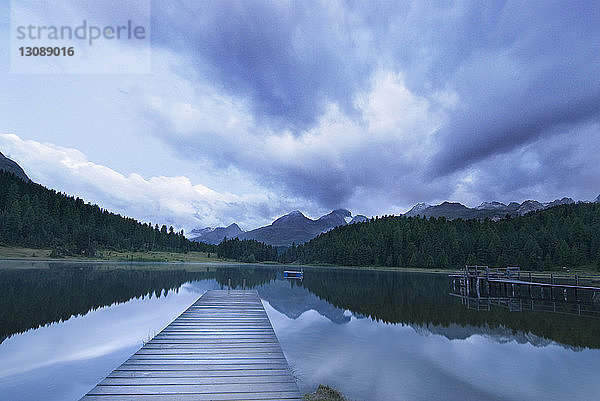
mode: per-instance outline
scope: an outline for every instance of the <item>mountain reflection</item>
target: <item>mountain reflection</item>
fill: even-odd
[[[223,288],[257,288],[262,299],[268,301],[271,306],[291,319],[295,319],[308,310],[315,310],[336,324],[347,324],[353,318],[368,318],[385,323],[409,325],[422,334],[439,334],[451,339],[467,338],[475,333],[490,336],[496,341],[528,342],[534,345],[544,345],[551,341],[574,347],[600,348],[600,319],[587,316],[577,316],[524,309],[519,313],[503,308],[493,308],[483,311],[468,309],[460,298],[450,296],[451,286],[446,275],[414,273],[311,268],[305,270],[305,278],[301,281],[287,281],[282,278],[282,266],[204,267],[182,265],[176,269],[162,270],[155,267],[99,264],[53,263],[42,269],[0,269],[0,339],[53,322],[64,321],[75,315],[82,315],[91,310],[139,297],[154,296],[160,297],[170,291],[176,291],[186,282],[211,279]],[[598,303],[587,306],[600,312]]]

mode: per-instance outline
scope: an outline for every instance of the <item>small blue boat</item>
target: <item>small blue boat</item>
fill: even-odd
[[[284,278],[295,279],[302,279],[303,277],[303,271],[297,271],[287,270],[282,274],[284,274]]]

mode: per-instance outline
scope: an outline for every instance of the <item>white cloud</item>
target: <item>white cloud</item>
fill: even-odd
[[[224,225],[235,221],[249,229],[266,222],[263,217],[279,212],[289,206],[267,191],[241,195],[217,192],[201,184],[194,184],[185,176],[173,177],[157,176],[146,179],[140,175],[135,173],[124,175],[107,167],[89,161],[83,153],[78,150],[30,140],[24,140],[13,134],[0,134],[0,146],[7,157],[11,157],[22,166],[33,180],[48,187],[74,195],[114,212],[133,217],[142,221],[171,225],[188,230],[197,227]]]
[[[439,107],[434,111],[428,99],[416,95],[407,88],[402,73],[386,70],[375,74],[367,91],[357,95],[354,103],[358,115],[350,115],[334,103],[330,103],[313,128],[294,133],[286,130],[268,129],[256,122],[244,100],[220,94],[208,83],[193,88],[190,82],[178,76],[176,86],[187,88],[176,93],[162,90],[144,95],[139,110],[156,121],[155,134],[179,151],[182,157],[194,160],[209,161],[221,167],[232,166],[253,176],[260,184],[285,197],[286,193],[312,200],[328,208],[349,207],[355,211],[376,214],[410,204],[417,195],[433,190],[419,182],[429,156],[435,151],[435,131],[445,118]],[[382,203],[372,204],[364,201],[365,191],[373,191],[368,200],[378,199]],[[405,188],[411,184],[420,189],[409,194]],[[389,198],[392,193],[398,202]],[[453,95],[453,104],[459,100]],[[389,196],[380,196],[382,191]]]

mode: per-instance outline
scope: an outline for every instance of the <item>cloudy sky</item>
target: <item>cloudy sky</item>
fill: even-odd
[[[0,151],[18,162],[36,182],[142,220],[175,225],[187,229],[238,222],[245,230],[257,227],[295,208],[315,217],[340,206],[367,215],[400,214],[418,202],[437,203],[448,199],[473,206],[483,201],[551,200],[565,196],[583,200],[596,198],[600,188],[600,1],[332,1],[152,1],[150,26],[151,50],[150,73],[106,74],[79,73],[27,74],[11,72],[11,11],[9,1],[0,5]],[[84,2],[69,5],[70,17],[90,18]],[[133,56],[133,44],[111,55],[111,63]],[[99,20],[111,22],[118,19],[106,0],[107,8]],[[137,0],[128,11],[135,18]]]

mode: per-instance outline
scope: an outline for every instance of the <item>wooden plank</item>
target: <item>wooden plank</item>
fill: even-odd
[[[207,364],[216,365],[230,365],[234,364],[238,365],[259,364],[269,364],[271,361],[277,363],[285,360],[285,358],[272,358],[268,357],[264,358],[221,358],[218,356],[214,356],[211,358],[204,357],[200,358],[194,358],[182,359],[185,357],[178,356],[177,359],[162,356],[156,359],[139,358],[135,357],[130,358],[125,364],[130,365],[169,365],[173,364],[196,365],[203,365]]]
[[[241,360],[256,359],[285,359],[282,353],[274,353],[262,353],[242,354],[236,353],[218,354],[220,355],[201,353],[203,354],[189,354],[191,353],[183,354],[136,354],[129,359],[129,361],[156,360],[163,360],[172,359],[183,360],[181,359],[190,360],[230,360],[237,359]]]
[[[251,401],[255,400],[268,401],[297,400],[302,400],[297,391],[290,392],[267,392],[239,394],[235,393],[194,394],[179,394],[175,395],[163,394],[130,395],[106,396],[102,396],[86,395],[81,401],[110,401],[114,400],[133,401],[231,401],[244,400]]]
[[[268,362],[266,363],[257,363],[243,364],[239,363],[233,364],[196,364],[190,363],[168,364],[165,363],[161,364],[124,364],[119,367],[120,370],[195,370],[200,372],[209,370],[233,370],[256,369],[261,369],[265,370],[274,369],[284,369],[288,366],[287,363],[280,363]]]
[[[297,400],[301,397],[277,338],[256,291],[236,291],[216,290],[207,292],[170,324],[81,399],[86,401],[143,400]]]
[[[243,333],[257,331],[266,331],[270,334],[274,333],[270,327],[269,328],[268,322],[264,323],[252,322],[246,322],[246,326],[239,325],[233,326],[228,326],[226,322],[221,323],[217,323],[217,327],[211,329],[205,326],[198,327],[192,324],[189,324],[185,326],[176,326],[170,327],[168,331],[164,331],[165,334],[175,331],[187,331],[208,332],[219,333],[224,331],[233,332],[233,333],[238,332]],[[248,327],[248,323],[251,323],[252,327]]]
[[[162,339],[152,340],[150,344],[208,344],[206,345],[215,344],[240,344],[245,343],[252,344],[250,343],[261,344],[276,344],[279,343],[275,340],[265,338],[230,339],[223,338],[201,339],[196,340],[192,339],[178,339],[160,338]]]
[[[260,376],[226,376],[194,377],[142,377],[136,379],[136,385],[171,385],[175,384],[188,385],[225,384],[231,383],[244,384],[267,383],[295,383],[289,375],[281,374],[283,375],[272,375],[268,377],[268,381],[264,378]],[[108,378],[103,381],[103,385],[131,385],[131,378]]]
[[[141,385],[137,383],[134,385],[108,385],[102,384],[95,387],[89,394],[92,395],[115,395],[138,394],[203,394],[226,393],[253,393],[265,391],[272,392],[283,392],[294,391],[298,388],[295,382],[270,382],[248,383],[234,383],[230,382],[221,384],[206,384],[202,385],[192,384],[183,384]]]
[[[141,356],[144,355],[214,355],[214,348],[178,348],[174,349],[146,348],[140,349],[135,355]],[[245,355],[254,354],[282,354],[280,350],[274,346],[269,348],[263,347],[220,347],[220,355],[237,354],[241,354]]]
[[[150,371],[128,370],[114,370],[107,378],[191,378],[199,379],[206,378],[239,377],[246,377],[267,376],[272,377],[284,375],[289,375],[289,371],[286,369],[271,369],[267,370],[263,369],[246,369],[237,371],[229,370],[219,370],[205,371],[201,374],[197,371]]]
[[[273,352],[281,350],[276,341],[256,342],[217,342],[212,342],[190,343],[172,343],[168,344],[158,343],[154,343],[150,346],[141,349],[135,353],[140,355],[147,354],[172,354],[176,352],[201,353],[214,353],[219,350],[222,350],[229,353],[241,353],[245,350],[249,352]]]
[[[238,357],[251,358],[270,358],[268,359],[276,358],[280,359],[284,357],[283,353],[276,351],[269,352],[255,351],[244,352],[244,353],[225,351],[227,352],[220,352],[220,356],[213,353],[202,352],[202,353],[185,352],[173,353],[136,353],[136,360],[159,359],[169,359],[178,358],[176,359],[184,358],[188,359],[195,358],[193,359],[228,358],[234,358]]]

